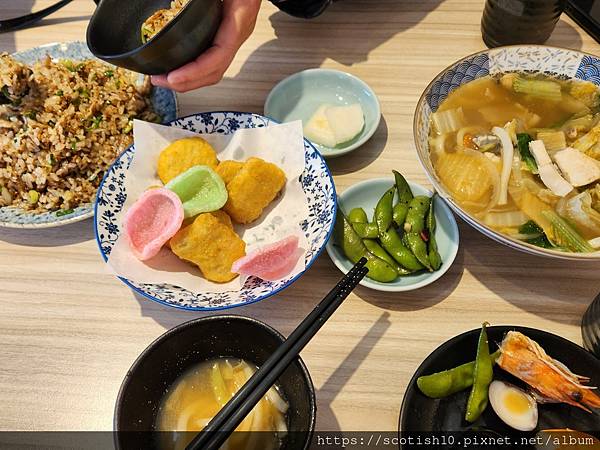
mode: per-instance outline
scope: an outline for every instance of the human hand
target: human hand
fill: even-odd
[[[250,36],[253,32],[260,7],[261,0],[223,0],[223,18],[214,40],[213,45],[195,60],[165,75],[152,76],[151,80],[154,85],[174,90],[178,92],[183,92],[218,83],[233,60],[240,47]]]

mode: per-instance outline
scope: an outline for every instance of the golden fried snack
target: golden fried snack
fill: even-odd
[[[230,217],[227,213],[222,210],[218,210],[208,213],[216,217],[220,222],[226,225],[231,229],[233,229],[233,225],[232,221]],[[185,228],[193,223],[198,216],[194,216],[184,219],[181,229]]]
[[[219,163],[219,164],[216,170],[217,174],[221,177],[226,185],[236,176],[243,167],[244,163],[232,160],[227,160]]]
[[[258,158],[249,158],[237,174],[227,185],[229,197],[223,209],[229,214],[234,221],[243,224],[247,224],[259,218],[262,212],[275,198],[285,185],[286,179],[284,172],[274,164],[266,162]]]
[[[207,280],[218,282],[227,282],[235,278],[237,274],[231,272],[232,263],[245,255],[245,242],[225,223],[225,216],[212,213],[205,213],[197,216],[192,224],[180,230],[170,241],[171,250],[181,259],[192,262],[198,266]]]
[[[163,183],[167,183],[178,175],[184,172],[190,168],[197,165],[203,165],[214,169],[218,166],[219,162],[215,151],[211,145],[201,137],[195,137],[191,138],[186,138],[175,141],[165,148],[159,155],[157,172],[159,177]]]
[[[222,223],[226,225],[229,228],[233,230],[233,224],[231,218],[225,211],[221,210],[217,210],[210,213]]]

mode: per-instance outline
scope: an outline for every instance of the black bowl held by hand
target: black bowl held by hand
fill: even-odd
[[[165,74],[192,61],[211,46],[222,17],[222,0],[192,0],[151,39],[143,44],[141,33],[141,25],[159,9],[169,9],[172,0],[101,0],[87,28],[87,44],[90,50],[96,57],[115,65],[148,75]]]
[[[168,390],[183,373],[202,362],[223,357],[243,359],[260,367],[284,341],[284,337],[266,324],[250,318],[223,315],[208,317],[190,321],[171,329],[156,340],[137,358],[124,379],[116,401],[114,422],[115,436],[115,446],[117,450],[167,450],[159,444],[164,441],[165,433],[155,432],[155,426],[160,406]],[[286,417],[288,433],[282,441],[281,450],[304,450],[309,448],[315,424],[316,414],[315,392],[310,376],[303,361],[299,358],[290,365],[276,383],[289,406]],[[194,436],[190,433],[189,440]]]

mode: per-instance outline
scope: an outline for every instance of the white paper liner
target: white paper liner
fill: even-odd
[[[246,254],[261,246],[278,241],[290,235],[297,235],[302,253],[294,269],[287,277],[295,276],[305,270],[305,256],[308,242],[299,224],[308,217],[309,212],[307,200],[299,180],[305,165],[305,153],[301,121],[290,123],[259,128],[240,129],[231,135],[215,134],[202,134],[201,136],[213,146],[220,161],[229,160],[244,161],[251,157],[258,157],[278,165],[286,174],[287,182],[283,192],[263,213],[257,221],[246,226],[236,225],[236,231],[246,243]],[[196,266],[181,260],[167,248],[163,248],[157,256],[147,261],[141,262],[131,253],[126,237],[121,233],[110,254],[108,264],[115,274],[137,283],[172,284],[196,293],[240,291],[248,277],[239,277],[227,283],[216,283],[206,280]],[[127,199],[119,216],[122,231],[122,220],[126,212],[146,189],[162,184],[157,174],[157,163],[160,152],[173,141],[187,137],[199,136],[199,134],[179,128],[155,124],[134,120],[134,130],[135,154],[125,180]]]

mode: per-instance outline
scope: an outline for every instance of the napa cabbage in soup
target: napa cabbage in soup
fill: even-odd
[[[500,76],[487,76],[468,83],[451,92],[431,116],[429,143],[432,164],[442,184],[461,207],[494,230],[533,245],[568,252],[592,252],[600,249],[600,95],[597,85],[579,80],[563,80],[540,75],[508,73]]]

